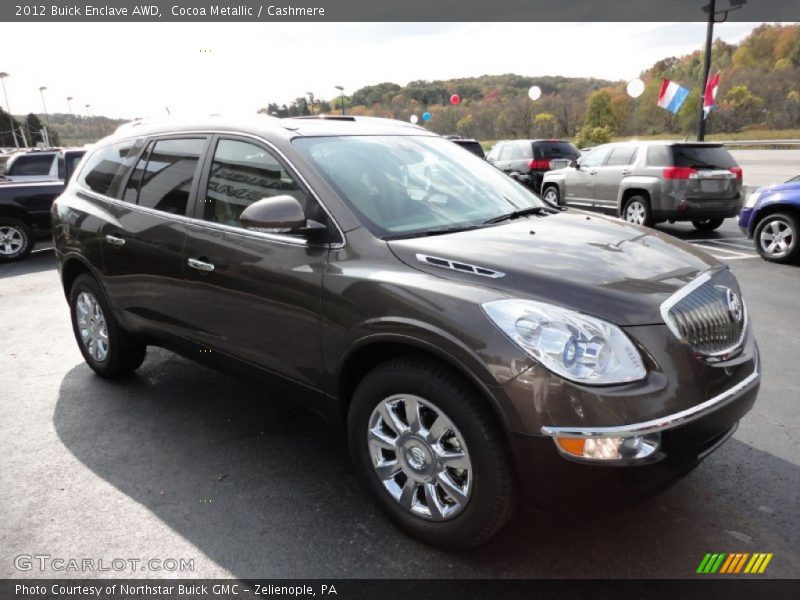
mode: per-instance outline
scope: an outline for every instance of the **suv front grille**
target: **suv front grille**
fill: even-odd
[[[714,275],[703,275],[681,290],[662,305],[662,314],[668,326],[677,337],[690,345],[693,350],[710,359],[724,360],[740,350],[747,323],[746,309],[741,298],[736,280],[727,269]]]

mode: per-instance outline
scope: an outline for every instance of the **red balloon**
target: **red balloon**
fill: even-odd
[[[450,98],[450,100],[451,104],[456,105],[460,103],[461,101],[461,97],[457,94],[453,94]]]

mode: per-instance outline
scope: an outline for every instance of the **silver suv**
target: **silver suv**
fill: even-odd
[[[691,221],[698,230],[713,230],[719,227],[725,218],[735,217],[743,205],[742,170],[731,155],[722,145],[710,143],[684,143],[664,141],[609,143],[593,149],[566,168],[545,173],[542,185],[542,196],[548,203],[589,207],[616,214],[634,224],[651,226],[659,222]]]

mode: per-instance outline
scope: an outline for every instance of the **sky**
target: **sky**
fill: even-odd
[[[705,23],[172,23],[27,23],[4,27],[3,47],[17,50],[0,55],[0,70],[10,74],[5,83],[12,114],[43,112],[39,87],[46,86],[44,96],[48,113],[69,112],[67,97],[72,95],[72,110],[78,114],[100,114],[116,118],[162,117],[168,108],[172,115],[252,113],[269,102],[288,103],[311,90],[317,98],[330,99],[339,93],[334,86],[343,85],[347,94],[363,86],[388,81],[403,84],[420,79],[432,80],[493,74],[584,76],[628,81],[662,58],[687,54],[704,46]],[[739,42],[759,23],[724,23],[716,26],[715,36],[733,44]]]

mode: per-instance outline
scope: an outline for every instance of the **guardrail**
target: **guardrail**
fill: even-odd
[[[725,141],[708,140],[714,143],[718,143],[727,146],[800,146],[800,139],[781,139],[777,140],[747,140]]]

